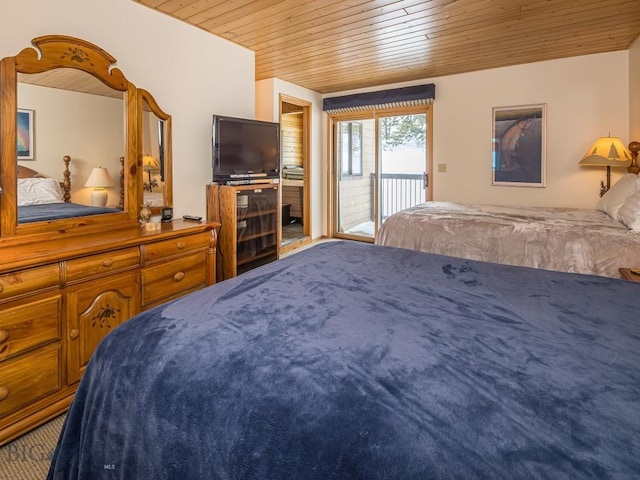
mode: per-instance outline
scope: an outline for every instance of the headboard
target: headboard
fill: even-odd
[[[60,183],[64,193],[63,198],[64,202],[69,203],[71,198],[70,189],[71,191],[71,179],[70,181],[71,174],[69,169],[70,157],[64,155],[63,160],[64,164],[63,179]],[[46,178],[46,176],[41,174],[34,170],[17,164],[17,170],[16,174],[18,179],[27,178]]]
[[[23,166],[18,165],[17,168],[17,177],[18,179],[27,178],[43,178],[44,176],[39,174],[39,173],[34,170],[31,169]]]

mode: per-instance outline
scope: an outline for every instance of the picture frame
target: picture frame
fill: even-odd
[[[518,106],[496,107],[492,108],[492,185],[503,186],[545,187],[546,177],[546,104],[534,104]]]
[[[16,150],[17,156],[17,160],[34,160],[34,110],[24,109],[17,109],[17,116],[16,127],[17,141]]]

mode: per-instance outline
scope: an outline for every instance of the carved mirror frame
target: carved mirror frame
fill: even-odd
[[[2,192],[0,196],[0,237],[7,237],[77,231],[88,232],[136,225],[142,195],[141,160],[136,139],[138,134],[137,91],[135,85],[129,82],[118,68],[113,67],[116,59],[96,45],[81,39],[67,36],[52,35],[35,38],[32,42],[33,47],[26,48],[14,57],[6,57],[0,61],[0,175]],[[123,148],[124,203],[122,212],[44,221],[19,225],[17,215],[17,149],[16,145],[17,79],[19,73],[34,74],[59,68],[73,68],[89,73],[109,87],[124,93],[125,144]]]
[[[163,206],[151,206],[152,214],[159,214],[162,207],[173,207],[172,182],[172,121],[171,116],[160,108],[152,94],[146,90],[140,88],[138,91],[138,129],[137,136],[138,140],[139,164],[143,164],[143,159],[146,154],[143,143],[145,124],[145,117],[147,112],[153,113],[163,124],[162,128],[163,134],[163,152],[160,159],[163,179]],[[144,177],[140,186],[142,193],[141,203],[145,204],[144,183]]]

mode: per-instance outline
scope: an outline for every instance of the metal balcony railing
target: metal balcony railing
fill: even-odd
[[[380,212],[382,221],[394,213],[424,202],[425,200],[425,178],[424,174],[406,174],[384,173],[380,175]],[[372,182],[375,182],[375,176],[373,173],[371,177]],[[374,214],[372,209],[371,217],[373,218]]]

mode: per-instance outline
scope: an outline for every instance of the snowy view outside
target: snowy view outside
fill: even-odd
[[[379,118],[381,168],[380,183],[380,218],[383,222],[390,215],[425,201],[425,191],[423,179],[423,175],[426,170],[426,114],[399,116]]]
[[[422,174],[426,168],[424,147],[419,147],[408,145],[401,145],[390,151],[382,151],[382,173]]]

